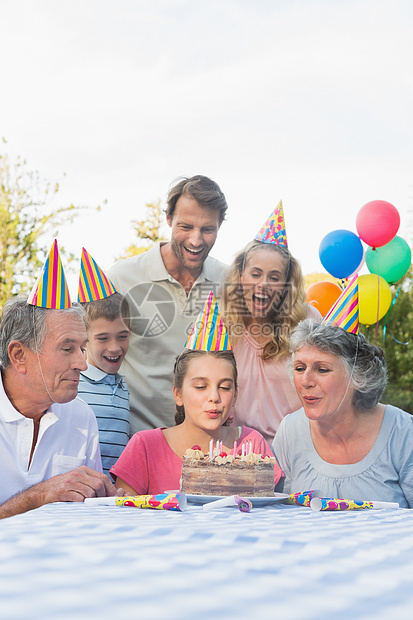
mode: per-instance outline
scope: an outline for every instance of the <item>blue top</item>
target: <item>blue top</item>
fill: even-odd
[[[109,475],[109,470],[115,463],[125,447],[129,439],[130,426],[129,421],[130,416],[129,403],[129,389],[122,376],[118,374],[107,374],[103,371],[89,364],[88,369],[80,374],[78,396],[93,408],[97,420],[99,431],[99,439],[102,462],[103,472]]]
[[[286,416],[281,423],[272,444],[272,449],[285,475],[283,491],[291,493],[316,490],[321,496],[344,499],[398,502],[401,507],[413,507],[413,416],[402,410],[387,404],[379,434],[370,452],[359,462],[352,464],[332,464],[325,461],[318,455],[312,440],[309,421],[303,409]]]

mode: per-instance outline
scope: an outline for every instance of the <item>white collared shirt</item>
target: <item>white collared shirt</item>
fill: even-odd
[[[76,398],[68,403],[62,404],[54,403],[41,418],[37,442],[29,469],[29,462],[33,439],[34,425],[33,420],[22,415],[13,407],[4,390],[2,378],[0,378],[0,503],[22,491],[38,483],[83,465],[102,472],[97,423],[92,409],[80,399]]]

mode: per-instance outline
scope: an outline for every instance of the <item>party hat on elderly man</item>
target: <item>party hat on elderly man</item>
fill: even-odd
[[[117,292],[112,283],[106,276],[85,248],[82,248],[82,253],[80,271],[78,293],[78,302],[91,302],[101,300]]]
[[[207,351],[223,351],[232,349],[228,334],[219,311],[218,305],[212,290],[208,298],[193,327],[190,335],[185,345],[185,348]]]
[[[56,238],[43,267],[41,273],[32,290],[28,298],[27,303],[34,306],[52,309],[66,309],[71,307],[71,302],[68,288],[58,249]]]
[[[348,332],[358,334],[359,328],[359,315],[358,292],[358,275],[356,274],[325,316],[321,324],[333,324],[342,328]]]
[[[281,199],[277,206],[261,228],[255,237],[256,240],[266,243],[271,243],[277,245],[281,245],[288,248],[283,209],[282,201]]]

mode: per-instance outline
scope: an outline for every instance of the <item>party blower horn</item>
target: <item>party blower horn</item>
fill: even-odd
[[[229,506],[237,506],[241,512],[248,512],[252,509],[252,505],[251,501],[246,498],[243,498],[237,495],[232,495],[234,496],[230,496],[204,504],[203,507],[204,511],[209,511]]]
[[[187,501],[185,493],[162,493],[164,494],[133,496],[113,497],[105,497],[85,498],[84,503],[90,505],[97,505],[131,507],[146,509],[151,509],[177,511],[185,511],[187,506]]]
[[[358,501],[346,499],[328,498],[312,498],[310,504],[312,511],[334,511],[353,510],[368,509],[372,510],[385,509],[399,509],[399,504],[394,502],[374,501]]]

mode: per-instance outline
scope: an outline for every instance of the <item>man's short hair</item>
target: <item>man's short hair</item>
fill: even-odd
[[[121,318],[128,328],[130,324],[130,314],[129,307],[126,297],[117,292],[103,299],[91,302],[85,302],[81,304],[85,311],[88,328],[92,321],[102,318],[111,321]]]
[[[10,342],[15,341],[19,341],[33,351],[41,353],[43,344],[47,333],[47,329],[46,318],[50,312],[57,313],[73,314],[74,313],[85,321],[85,314],[83,309],[80,304],[74,303],[71,308],[61,310],[42,308],[28,304],[26,296],[19,295],[8,300],[5,304],[2,313],[0,323],[0,364],[3,369],[7,368],[10,364],[8,349]]]
[[[224,220],[228,206],[224,195],[216,182],[205,176],[197,175],[190,178],[182,177],[175,185],[170,188],[167,198],[167,207],[165,213],[172,220],[175,210],[177,201],[183,195],[191,196],[195,200],[202,206],[219,212],[219,223],[221,224]]]

